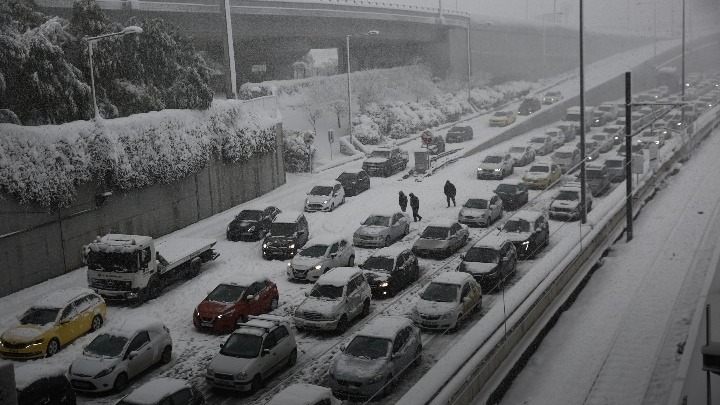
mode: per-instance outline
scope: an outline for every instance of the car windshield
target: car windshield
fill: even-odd
[[[556,158],[561,159],[569,159],[573,157],[573,153],[571,152],[561,151],[557,151],[559,152],[555,152],[553,156]]]
[[[391,341],[386,339],[374,337],[362,336],[356,336],[347,346],[344,351],[345,354],[356,357],[371,359],[375,359],[387,357],[389,352]]]
[[[88,268],[94,270],[116,272],[135,272],[139,268],[138,257],[138,251],[122,252],[98,251],[89,250],[87,257]]]
[[[233,333],[228,339],[223,346],[220,353],[227,356],[241,358],[255,358],[259,355],[262,344],[262,336],[239,333]]]
[[[372,256],[363,263],[362,268],[368,270],[376,270],[390,272],[394,269],[394,259],[389,257],[376,256]]]
[[[589,179],[603,179],[603,173],[601,170],[587,169],[586,170],[586,177]]]
[[[509,232],[530,232],[530,225],[528,221],[521,219],[509,219],[505,224],[502,231]]]
[[[25,325],[29,324],[36,325],[43,325],[54,322],[60,309],[56,308],[41,308],[31,307],[21,316],[19,320],[21,324]]]
[[[324,256],[328,248],[328,245],[316,244],[318,245],[313,245],[302,250],[297,254],[300,256],[307,257],[311,257],[315,258]]]
[[[459,286],[454,284],[450,284],[431,282],[428,286],[423,292],[421,296],[422,299],[427,301],[442,302],[452,302],[456,301],[458,293]]]
[[[351,173],[347,173],[343,172],[337,179],[339,181],[355,181],[357,177],[357,174]]]
[[[462,206],[466,208],[481,209],[486,209],[488,206],[488,201],[484,199],[470,199]]]
[[[533,137],[530,142],[533,143],[539,143],[543,144],[546,142],[546,138],[542,137]]]
[[[374,215],[369,217],[364,221],[363,225],[370,226],[381,226],[385,227],[389,226],[390,221],[390,217],[386,216],[385,216]]]
[[[496,117],[504,117],[510,114],[507,112],[501,111],[497,111],[499,112],[495,112],[493,116]]]
[[[448,238],[449,234],[449,229],[445,227],[427,226],[421,235],[421,238],[428,239],[432,239],[443,240]]]
[[[492,263],[499,263],[499,258],[496,250],[490,248],[480,247],[474,247],[469,249],[465,256],[464,261],[469,262]]]
[[[575,201],[580,199],[579,191],[563,190],[561,190],[558,194],[556,198],[556,200],[564,200]]]
[[[343,296],[343,286],[337,286],[326,284],[316,284],[313,288],[309,295],[310,297],[319,298],[323,298],[327,299],[336,300]]]
[[[501,193],[515,193],[517,189],[517,186],[509,184],[501,184],[497,186],[496,192]]]
[[[327,186],[316,186],[310,191],[309,195],[324,196],[328,196],[332,193],[333,189],[333,187]]]
[[[561,94],[558,92],[548,92],[547,91],[546,96],[553,97],[558,96]]]
[[[601,141],[605,141],[606,139],[604,135],[593,135],[591,138],[595,140]]]
[[[605,127],[603,130],[604,133],[612,134],[616,134],[620,131],[619,130],[618,128],[610,127]]]
[[[107,334],[100,334],[89,344],[85,348],[83,353],[91,356],[110,357],[114,358],[120,356],[128,340],[126,337]]]
[[[525,153],[525,151],[526,151],[524,147],[512,147],[509,149],[509,153]]]
[[[559,130],[546,130],[545,133],[550,136],[558,136],[559,134]]]
[[[246,287],[242,286],[226,284],[219,284],[215,289],[210,292],[206,299],[210,301],[219,302],[227,302],[225,303],[235,302],[240,299]]]
[[[371,153],[370,157],[389,158],[390,156],[390,151],[384,150],[376,150]]]
[[[502,162],[502,157],[498,156],[486,156],[483,161],[485,163],[498,163]]]
[[[275,222],[271,224],[271,236],[291,236],[295,233],[297,228],[295,223]]]
[[[543,165],[536,165],[531,167],[528,172],[535,172],[548,173],[550,170],[549,166]]]
[[[455,126],[456,127],[452,127],[449,132],[465,132],[465,127],[461,127]]]
[[[237,215],[236,219],[241,220],[254,221],[258,221],[261,219],[262,215],[262,211],[258,210],[243,210]]]
[[[624,165],[624,161],[616,160],[606,160],[605,164],[606,163],[608,167],[617,168],[621,167]]]

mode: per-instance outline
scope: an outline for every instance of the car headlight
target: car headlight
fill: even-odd
[[[531,242],[527,241],[523,241],[521,245],[523,249],[528,249],[529,247],[529,243]]]
[[[232,315],[234,312],[235,311],[231,310],[217,316],[218,321],[224,317],[226,317]]]
[[[44,340],[43,338],[39,338],[41,339],[37,339],[28,343],[28,346],[40,345],[41,344],[45,341]]]
[[[200,314],[198,309],[196,306],[194,313],[194,314],[196,317],[200,317]]]
[[[295,244],[290,244],[289,247],[289,249],[294,249],[295,248]]]
[[[228,225],[226,229],[226,232],[230,232],[230,225]]]
[[[288,261],[287,266],[289,269],[292,268],[291,262],[289,262]]]
[[[247,373],[243,371],[244,372],[237,373],[235,376],[236,379],[241,380],[245,380],[247,377]]]
[[[499,168],[495,168],[494,171],[501,171],[501,169]]]
[[[330,200],[325,200],[324,199],[323,204],[327,204],[329,201]]]
[[[441,316],[442,319],[448,319],[452,318],[454,314],[452,313],[446,313]]]
[[[316,270],[320,270],[322,267],[323,266],[319,264],[314,267]]]
[[[305,203],[306,205],[309,204],[309,199],[306,199]]]
[[[267,243],[263,243],[262,248],[263,246],[263,249],[267,248],[268,244]]]
[[[389,286],[389,284],[386,280],[386,282],[383,282],[379,284],[380,289],[381,288],[385,288]]]
[[[101,371],[94,376],[94,378],[100,378],[109,374],[112,373],[116,366],[117,365],[113,365]]]
[[[250,232],[254,232],[256,228],[255,226],[252,226],[246,231]]]

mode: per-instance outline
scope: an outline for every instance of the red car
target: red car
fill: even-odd
[[[219,284],[196,308],[193,315],[193,323],[197,329],[225,333],[234,331],[237,325],[247,321],[249,316],[267,313],[277,308],[279,300],[279,294],[276,284],[263,276],[236,279],[231,282]]]

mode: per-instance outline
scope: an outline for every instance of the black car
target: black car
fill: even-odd
[[[453,126],[447,133],[445,139],[446,143],[451,143],[467,141],[473,139],[474,134],[472,127],[468,126]]]
[[[354,196],[359,194],[364,191],[368,190],[370,187],[370,177],[364,170],[360,169],[361,170],[345,171],[339,175],[336,180],[340,182],[345,191],[345,196]]]
[[[517,260],[516,249],[510,240],[506,237],[491,234],[484,237],[469,249],[465,254],[461,256],[462,260],[457,270],[471,274],[480,285],[483,292],[497,290],[515,273],[517,265]]]
[[[231,222],[228,226],[226,232],[227,239],[231,241],[246,240],[261,240],[269,230],[272,222],[281,211],[276,206],[269,206],[264,208],[254,208],[242,210]]]
[[[264,259],[269,260],[276,258],[283,260],[292,258],[307,242],[310,236],[309,231],[309,225],[306,218],[303,213],[293,211],[289,212],[286,211],[278,215],[271,224],[269,233],[265,236],[262,246],[262,255]]]
[[[505,223],[499,235],[508,239],[512,242],[516,249],[517,257],[521,259],[534,258],[542,248],[548,246],[550,234],[548,221],[544,214],[539,212],[526,210],[521,210],[514,214]]]
[[[76,395],[69,381],[65,376],[66,368],[46,365],[40,368],[31,364],[20,366],[15,368],[15,378],[16,384],[18,405],[35,405],[39,404],[72,405],[76,405]]]
[[[518,109],[518,115],[529,115],[540,110],[542,105],[542,104],[539,98],[525,98]]]
[[[363,270],[372,292],[374,296],[383,297],[394,295],[413,282],[419,279],[419,266],[417,257],[409,249],[395,246],[392,246],[380,249],[371,256],[360,266]]]
[[[500,198],[503,203],[503,208],[506,210],[515,210],[528,203],[529,198],[528,189],[521,181],[514,180],[511,180],[500,183],[494,191]]]

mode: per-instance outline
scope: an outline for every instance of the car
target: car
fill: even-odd
[[[502,218],[503,214],[503,202],[497,194],[493,193],[489,193],[476,198],[470,198],[464,203],[458,215],[458,222],[467,225],[484,226],[486,227],[496,220]]]
[[[193,324],[198,330],[225,333],[231,332],[240,324],[247,321],[251,315],[259,315],[277,309],[279,301],[279,293],[276,284],[263,275],[255,275],[253,276],[233,276],[230,280],[218,284],[198,305],[193,312]]]
[[[474,135],[472,127],[468,126],[453,126],[447,133],[445,139],[447,143],[451,143],[467,141],[473,139]]]
[[[503,203],[503,209],[508,210],[515,210],[528,203],[529,195],[526,185],[520,180],[513,179],[511,180],[506,180],[502,182],[493,190],[495,194],[497,194]]]
[[[529,146],[514,146],[509,149],[507,153],[513,158],[513,166],[516,167],[526,166],[527,165],[535,160],[535,152],[533,148]]]
[[[546,155],[550,153],[554,150],[554,144],[553,140],[550,136],[546,135],[541,135],[537,136],[533,136],[530,140],[529,144],[534,150],[537,155],[542,156]]]
[[[623,142],[625,137],[625,130],[624,126],[614,125],[616,124],[611,124],[605,126],[602,130],[602,132],[610,136],[613,140],[613,144],[617,145]]]
[[[543,104],[553,104],[563,99],[563,94],[559,91],[549,91],[544,94],[542,101]]]
[[[204,405],[206,402],[204,397],[200,391],[187,381],[175,378],[161,377],[151,380],[135,389],[129,394],[122,398],[116,405]]]
[[[557,127],[552,127],[545,130],[545,134],[551,137],[553,145],[553,149],[556,149],[564,145],[565,141],[565,134],[563,130]]]
[[[207,367],[205,375],[206,381],[210,387],[218,389],[255,393],[261,388],[266,380],[283,367],[291,368],[297,363],[297,346],[295,336],[288,319],[284,317],[265,315],[251,317],[248,321],[233,332],[221,346],[220,352],[214,356]]]
[[[424,145],[429,153],[429,154],[434,155],[445,152],[445,141],[443,137],[439,135],[433,135],[429,144]]]
[[[649,148],[650,144],[655,144],[659,148],[663,148],[665,141],[665,137],[657,131],[649,130],[651,129],[645,129],[639,136],[638,142],[642,144],[643,148]]]
[[[379,247],[390,246],[391,244],[409,234],[410,219],[408,215],[402,212],[395,212],[391,214],[373,214],[369,215],[357,230],[353,233],[353,245],[359,247]]]
[[[556,127],[561,129],[564,133],[565,137],[563,142],[570,142],[579,134],[580,130],[579,125],[573,122],[567,121],[563,121],[556,124]]]
[[[600,111],[606,114],[607,119],[605,120],[608,122],[613,121],[617,119],[619,115],[619,106],[617,103],[609,102],[604,102],[595,108]]]
[[[599,149],[599,153],[605,153],[611,151],[614,145],[614,138],[610,135],[606,133],[602,132],[598,133],[594,133],[588,134],[590,140],[598,141]]]
[[[605,162],[608,172],[609,181],[612,183],[622,182],[625,178],[625,157],[612,157],[606,159]]]
[[[422,342],[419,330],[408,318],[397,316],[382,316],[374,319],[353,335],[349,342],[334,359],[328,370],[328,384],[334,395],[343,398],[372,398],[378,395],[385,395],[389,394],[400,376],[408,370],[409,366],[420,363],[422,352]]]
[[[658,119],[652,124],[651,130],[657,133],[661,136],[666,140],[670,139],[675,131],[672,129],[667,121],[663,119]]]
[[[30,362],[14,366],[14,374],[17,399],[17,405],[36,405],[40,404],[61,405],[76,405],[76,395],[69,381],[66,376],[67,368],[59,365],[45,364],[37,364],[37,362]],[[9,392],[3,397],[8,398]]]
[[[281,210],[274,206],[269,206],[265,207],[256,207],[244,209],[231,221],[226,230],[227,239],[231,241],[246,240],[259,240],[265,237],[270,228],[272,222]]]
[[[511,124],[516,121],[516,113],[513,111],[496,111],[491,117],[489,121],[489,126],[506,126]]]
[[[552,155],[551,159],[553,163],[557,164],[563,173],[573,170],[580,162],[580,152],[578,148],[573,146],[568,145],[557,149]]]
[[[487,155],[478,166],[477,171],[477,179],[502,179],[514,172],[513,159],[508,153],[504,154]]]
[[[265,405],[341,405],[341,401],[334,396],[330,388],[306,383],[295,383],[286,387],[271,398]]]
[[[103,324],[106,318],[106,305],[104,299],[89,288],[71,288],[53,292],[42,298],[18,317],[18,323],[4,331],[0,337],[0,357],[17,360],[26,360],[53,356],[64,346],[84,334],[98,330]]]
[[[295,310],[293,320],[298,330],[327,330],[343,332],[349,327],[349,322],[358,317],[365,317],[370,313],[371,289],[362,270],[355,267],[338,267],[320,276],[307,296]]]
[[[606,161],[605,163],[594,163],[586,165],[586,180],[593,196],[599,196],[609,189],[610,183],[610,176]]]
[[[457,271],[468,273],[478,282],[483,292],[494,291],[506,284],[516,271],[517,263],[517,255],[515,247],[507,237],[491,234],[485,236],[471,247],[465,254],[461,256],[462,260],[458,267]]]
[[[523,176],[522,180],[528,188],[535,189],[546,189],[560,178],[562,174],[560,167],[556,163],[542,162],[535,162],[526,172]]]
[[[303,213],[292,211],[286,211],[281,213],[275,218],[271,224],[270,231],[266,236],[262,245],[262,257],[268,260],[275,258],[286,259],[293,257],[297,252],[301,248],[306,244],[309,237],[309,225]]]
[[[592,118],[591,127],[601,127],[605,125],[608,121],[607,120],[607,116],[604,112],[600,111],[595,111],[593,114]]]
[[[524,99],[520,105],[518,109],[518,115],[524,115],[522,116],[530,115],[540,110],[542,105],[540,98],[530,97]]]
[[[398,246],[393,246],[382,248],[373,253],[360,267],[363,271],[370,287],[373,295],[378,297],[393,296],[406,287],[419,279],[420,273],[418,259],[412,251],[406,247]]]
[[[315,282],[320,276],[333,268],[342,266],[353,267],[355,259],[355,251],[352,245],[345,238],[329,235],[325,235],[313,239],[288,262],[287,267],[287,274],[288,280],[299,280]]]
[[[592,139],[588,137],[585,142],[585,154],[587,161],[594,161],[598,159],[600,155],[601,145],[597,140]],[[576,145],[579,150],[582,144],[580,141]]]
[[[340,182],[346,194],[346,197],[355,196],[370,189],[370,177],[364,170],[360,169],[355,170],[347,170],[340,174],[336,179],[336,181]]]
[[[445,331],[457,330],[465,319],[473,313],[481,309],[482,301],[482,295],[481,288],[470,274],[463,272],[444,272],[434,277],[421,292],[411,314],[412,321],[422,329]]]
[[[559,188],[558,193],[553,199],[549,207],[549,215],[550,219],[570,220],[579,220],[582,214],[581,195],[581,184],[578,182],[568,182]],[[592,192],[586,182],[586,197],[587,213],[592,209]]]
[[[550,237],[549,230],[549,224],[544,214],[540,212],[527,210],[520,210],[507,220],[501,229],[499,236],[507,237],[514,245],[519,259],[533,258],[543,248],[548,246]]]
[[[375,148],[363,162],[362,169],[367,172],[370,176],[382,176],[387,177],[402,170],[405,170],[409,161],[409,153],[406,151],[396,146],[390,147],[384,147],[380,146]]]
[[[338,206],[345,203],[345,192],[341,183],[336,181],[322,183],[315,186],[307,194],[304,208],[305,212],[311,212],[320,211],[331,212]]]
[[[129,380],[135,377],[153,365],[159,363],[166,364],[171,361],[173,345],[169,329],[159,320],[142,315],[135,314],[118,325],[99,334],[86,346],[83,351],[71,364],[68,373],[72,386],[76,391],[93,392],[103,392],[113,390],[119,393],[126,388]]]
[[[469,232],[467,226],[454,221],[438,221],[432,223],[425,228],[413,245],[412,250],[415,255],[422,257],[447,257],[460,249],[467,241],[469,237]]]
[[[644,155],[643,149],[644,151],[642,140],[638,139],[631,143],[631,153],[635,155]],[[617,155],[623,157],[625,156],[626,146],[627,145],[620,145],[617,150]]]

